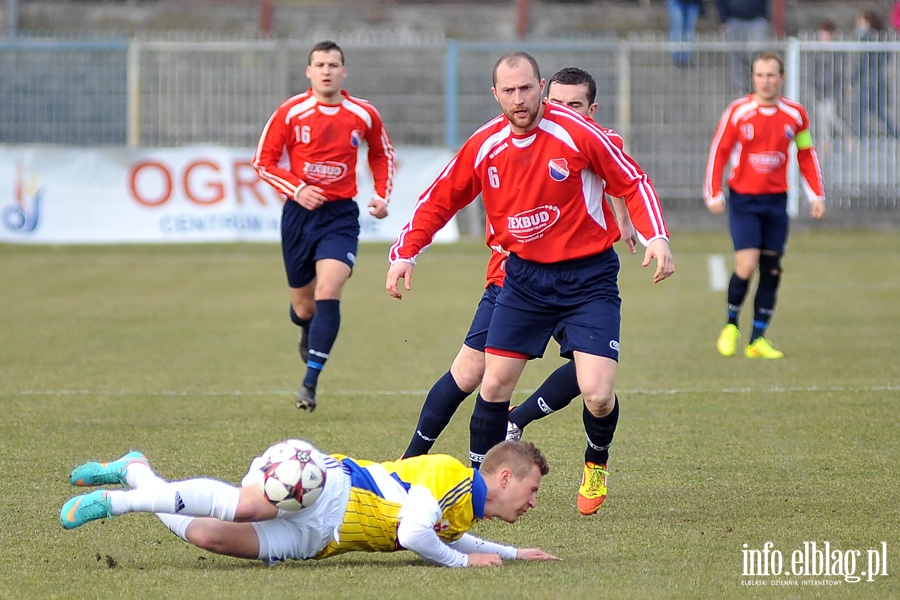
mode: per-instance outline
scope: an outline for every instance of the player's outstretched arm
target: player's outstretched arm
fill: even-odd
[[[503,562],[500,554],[486,553],[471,553],[467,555],[468,559],[467,566],[473,567],[488,566],[501,566]],[[516,550],[515,560],[537,561],[561,560],[560,559],[548,553],[536,548],[520,548]]]
[[[557,560],[561,560],[561,559],[542,550],[535,548],[517,548],[516,558],[517,560],[538,561]]]
[[[500,556],[496,554],[480,553],[467,554],[468,559],[467,566],[470,567],[498,566],[502,566],[502,560]]]
[[[504,558],[508,560],[512,559],[532,561],[547,560],[559,560],[558,558],[537,548],[518,548],[501,544],[480,538],[466,532],[459,540],[451,544],[454,549],[464,553],[468,556],[468,566],[477,566],[503,564],[501,562],[480,558],[484,557],[497,557],[500,561]],[[487,564],[481,562],[483,560],[488,560]],[[472,557],[477,557],[474,563]]]
[[[399,280],[404,279],[404,288],[407,292],[411,290],[411,286],[413,270],[414,265],[410,262],[403,260],[398,260],[391,265],[387,274],[386,283],[386,289],[390,296],[397,299],[402,299],[402,293],[399,288]]]
[[[658,238],[649,243],[641,266],[646,267],[650,265],[651,261],[655,258],[657,262],[657,267],[652,282],[657,283],[666,279],[674,273],[675,269],[674,260],[672,256],[668,241],[663,238]]]

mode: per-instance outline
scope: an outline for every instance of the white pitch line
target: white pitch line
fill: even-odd
[[[738,394],[761,393],[781,394],[786,393],[857,392],[900,391],[900,383],[868,386],[822,386],[790,387],[780,386],[729,388],[684,388],[662,389],[619,389],[617,393],[626,394],[659,395],[667,396],[671,395],[705,393],[719,393]],[[111,390],[22,390],[12,395],[27,396],[93,396],[124,397],[131,396],[172,397],[275,396],[296,394],[295,390],[241,391],[243,390],[197,392],[193,391],[166,390],[160,391]],[[416,396],[424,398],[428,390],[333,390],[327,395],[344,396]]]
[[[710,290],[715,292],[726,291],[728,279],[724,256],[719,254],[708,255],[708,265]]]

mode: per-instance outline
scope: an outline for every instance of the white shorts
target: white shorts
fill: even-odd
[[[279,510],[277,516],[271,520],[252,523],[259,540],[259,559],[270,564],[291,559],[307,559],[313,557],[334,540],[343,520],[350,494],[350,478],[340,463],[332,457],[322,454],[322,458],[327,467],[325,487],[313,505],[300,511],[289,511]],[[261,478],[262,457],[257,457],[251,464],[248,472],[242,480],[242,486],[257,485]]]

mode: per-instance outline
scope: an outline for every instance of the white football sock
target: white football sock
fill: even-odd
[[[152,469],[149,464],[139,461],[132,461],[126,466],[125,475],[125,482],[131,488],[137,488],[151,482],[163,481]]]
[[[189,541],[186,537],[186,530],[195,517],[157,513],[157,517],[162,521],[169,530],[184,541]]]
[[[114,490],[109,492],[112,514],[119,515],[131,512],[149,512],[198,517],[211,517],[226,521],[233,521],[240,497],[240,489],[221,481],[203,478],[199,478],[176,482],[163,482],[153,485],[143,484],[141,488],[124,491]]]

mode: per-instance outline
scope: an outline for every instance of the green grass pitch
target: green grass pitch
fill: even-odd
[[[730,266],[730,245],[725,233],[674,232],[672,245],[678,272],[655,287],[638,257],[622,255],[623,333],[618,385],[622,413],[611,456],[610,496],[598,515],[585,519],[574,509],[584,444],[579,404],[529,427],[524,436],[544,449],[552,468],[538,496],[538,506],[516,524],[482,522],[472,533],[516,544],[541,547],[563,558],[557,563],[508,563],[500,569],[439,569],[406,552],[291,563],[270,568],[197,550],[173,537],[153,515],[129,515],[66,532],[57,523],[60,505],[78,490],[67,485],[69,469],[87,459],[112,459],[131,449],[143,450],[163,476],[173,480],[201,475],[237,482],[251,458],[277,439],[303,436],[328,451],[376,459],[393,459],[405,449],[427,389],[446,371],[463,338],[482,288],[488,251],[478,242],[431,247],[418,263],[411,291],[398,303],[384,292],[387,245],[364,245],[344,297],[342,330],[320,383],[318,411],[308,415],[293,408],[293,395],[302,378],[278,246],[267,244],[84,247],[0,246],[0,471],[4,482],[0,502],[0,597],[33,598],[638,598],[895,598],[900,596],[900,450],[898,446],[900,377],[900,246],[897,232],[810,231],[792,235],[777,311],[768,335],[787,357],[771,363],[718,356],[713,344],[724,319],[724,292],[710,290],[709,255],[722,253]],[[789,568],[791,553],[812,541],[843,551],[862,550],[858,571],[865,569],[865,550],[887,546],[887,575],[851,584],[838,577],[744,577],[744,551],[772,542]],[[470,398],[434,449],[466,459]],[[521,401],[560,361],[552,341],[546,357],[529,365],[513,401]],[[803,580],[826,580],[841,584],[802,586]],[[794,578],[798,585],[771,589]],[[745,333],[752,309],[744,308]]]

